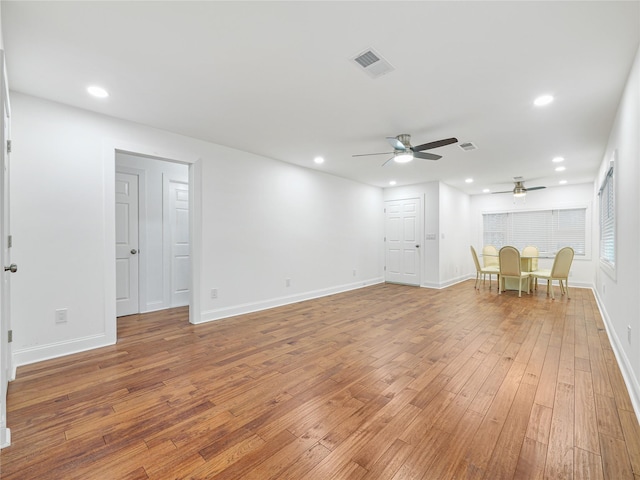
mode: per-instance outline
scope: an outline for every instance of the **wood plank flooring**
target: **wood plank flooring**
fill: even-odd
[[[8,394],[8,420],[13,444],[0,452],[1,479],[205,479],[254,480],[411,479],[640,479],[640,429],[591,290],[571,289],[572,298],[549,299],[544,288],[531,295],[508,292],[499,296],[485,285],[477,292],[471,280],[440,291],[385,284],[201,325],[189,325],[187,308],[120,318],[117,345],[19,368]]]

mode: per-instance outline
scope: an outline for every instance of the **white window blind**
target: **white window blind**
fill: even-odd
[[[614,188],[613,165],[609,170],[606,176],[599,193],[600,201],[600,213],[599,217],[600,229],[600,259],[611,267],[615,267],[615,195]]]
[[[573,247],[576,256],[586,256],[586,207],[584,208],[547,210],[519,212],[512,212],[489,214],[483,214],[483,242],[500,248],[506,245],[513,245],[520,251],[526,246],[532,245],[537,247],[541,255],[554,255],[560,249],[566,246]]]

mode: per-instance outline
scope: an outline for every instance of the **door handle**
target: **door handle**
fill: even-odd
[[[15,264],[11,264],[11,265],[7,267],[6,265],[4,268],[4,272],[9,271],[12,273],[16,273],[17,271],[17,265]]]
[[[135,255],[136,254],[139,252],[135,249],[131,249],[130,253]]]

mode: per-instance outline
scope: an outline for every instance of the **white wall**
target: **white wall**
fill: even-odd
[[[18,365],[108,344],[115,341],[115,250],[114,189],[115,149],[189,163],[193,209],[193,275],[192,322],[199,322],[379,282],[382,278],[383,251],[381,239],[383,235],[382,190],[240,151],[12,92],[13,122],[12,187],[13,257],[21,271],[13,279],[13,305],[14,355]],[[68,308],[68,323],[55,325],[54,314],[56,309]],[[219,299],[210,299],[210,288],[219,288]],[[291,278],[291,287],[285,287],[285,278]]]
[[[556,187],[547,186],[544,190],[529,192],[525,198],[525,203],[515,202],[511,194],[495,194],[475,195],[471,196],[471,224],[470,241],[477,251],[481,252],[483,245],[483,213],[492,213],[512,211],[543,210],[562,208],[587,207],[587,232],[586,253],[585,257],[576,256],[571,268],[570,285],[585,287],[593,287],[595,263],[593,249],[594,229],[592,219],[593,207],[593,184],[581,184]],[[540,259],[539,268],[551,268],[553,259]],[[469,267],[475,275],[475,268],[469,255]]]
[[[118,152],[116,156],[116,170],[126,172],[142,171],[144,175],[144,184],[140,190],[140,196],[145,195],[140,200],[140,241],[139,245],[140,279],[140,313],[172,307],[171,300],[170,291],[167,287],[170,282],[170,266],[171,262],[170,253],[164,242],[170,241],[164,236],[164,215],[163,208],[165,197],[169,192],[164,191],[163,186],[165,176],[173,180],[185,182],[189,181],[188,165],[164,161],[152,158]],[[168,258],[162,258],[168,254]]]
[[[596,293],[605,321],[610,338],[629,389],[636,412],[640,417],[640,228],[640,195],[639,190],[640,176],[640,50],[636,56],[611,132],[598,177],[593,193],[594,205],[598,205],[597,194],[611,159],[616,156],[615,171],[616,268],[613,276],[596,261]],[[627,330],[629,325],[631,329],[630,341]],[[593,256],[599,257],[597,249]]]

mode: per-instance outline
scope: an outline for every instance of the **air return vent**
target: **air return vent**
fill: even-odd
[[[394,70],[394,67],[377,52],[370,48],[360,53],[351,59],[358,67],[360,69],[364,71],[372,78],[377,78]]]
[[[471,142],[462,142],[464,143],[460,143],[459,146],[462,150],[467,151],[469,151],[477,149],[477,146]]]

